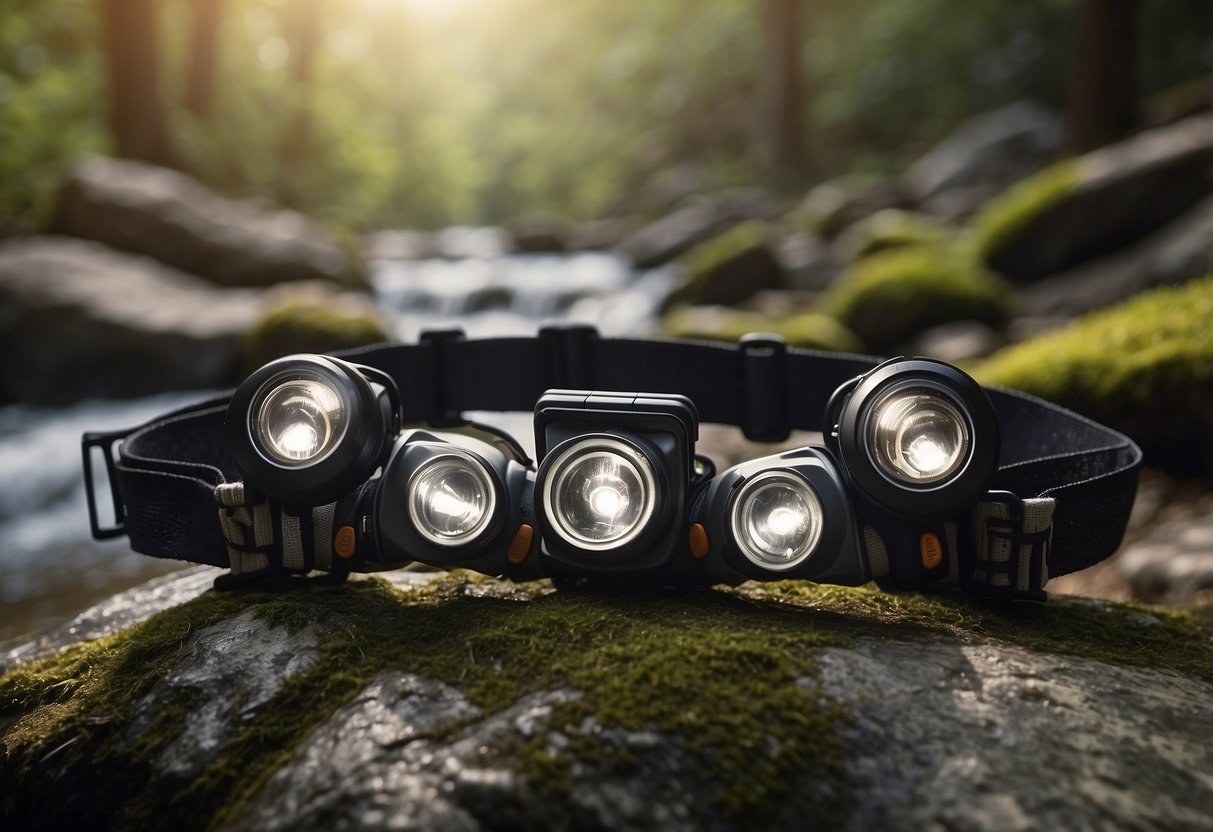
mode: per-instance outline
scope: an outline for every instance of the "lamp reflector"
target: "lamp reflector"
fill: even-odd
[[[870,421],[869,441],[871,453],[881,470],[892,479],[915,485],[938,483],[954,476],[964,465],[969,456],[971,439],[967,421],[953,402],[935,390],[917,387],[895,391],[874,407]]]
[[[476,540],[490,524],[496,504],[496,494],[489,476],[481,464],[467,457],[456,454],[445,454],[426,461],[412,476],[408,490],[408,508],[413,525],[421,535],[434,544],[446,547],[466,545]]]
[[[731,527],[734,540],[745,557],[762,568],[775,571],[791,569],[801,563],[813,553],[821,537],[823,514],[821,502],[812,486],[798,476],[779,471],[769,471],[757,475],[743,484],[735,499],[731,513]]]

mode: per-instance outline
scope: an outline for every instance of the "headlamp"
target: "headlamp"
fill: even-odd
[[[226,413],[226,446],[249,487],[288,504],[316,505],[336,500],[367,479],[380,464],[399,426],[399,397],[394,380],[382,371],[326,356],[294,355],[271,362],[254,373],[236,390]]]
[[[470,341],[450,333],[412,345],[384,345],[344,357],[295,355],[264,366],[228,397],[166,415],[132,432],[85,435],[85,467],[91,482],[94,449],[100,449],[111,483],[116,523],[102,528],[89,490],[94,535],[128,534],[136,550],[226,566],[240,576],[310,571],[372,571],[416,561],[510,577],[689,583],[798,578],[843,585],[876,580],[891,589],[953,583],[977,594],[1041,599],[1047,577],[1084,567],[1112,553],[1121,539],[1135,489],[1140,450],[1127,438],[1055,406],[1009,391],[984,389],[956,367],[925,358],[881,360],[789,350],[770,336],[748,338],[738,346],[600,338],[584,328],[541,332],[540,337]],[[823,431],[825,442],[743,462],[719,473],[695,451],[699,419],[738,426],[751,439],[778,440],[792,428]],[[463,421],[466,410],[533,410],[537,465],[503,432]],[[1092,504],[1102,511],[1098,523],[1085,515]]]

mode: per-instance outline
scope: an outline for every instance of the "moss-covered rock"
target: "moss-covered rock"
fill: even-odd
[[[1006,278],[1029,282],[1127,246],[1183,213],[1213,189],[1213,116],[1205,115],[1139,134],[1123,142],[1057,164],[1016,185],[984,208],[976,221],[979,250],[985,262]]]
[[[821,299],[821,310],[839,320],[859,337],[870,351],[880,353],[898,345],[930,327],[957,321],[972,320],[1000,328],[1009,320],[1013,310],[1013,298],[1009,287],[982,267],[959,244],[906,247],[876,254],[854,263]]]
[[[723,307],[685,307],[670,311],[663,320],[663,329],[671,337],[735,342],[748,333],[761,332],[773,332],[779,334],[789,346],[840,352],[862,352],[863,344],[856,336],[834,318],[814,311],[802,311],[780,316],[769,316],[754,312],[733,310]]]
[[[1006,349],[974,368],[972,373],[982,382],[1020,389],[1077,410],[1132,436],[1154,460],[1184,469],[1213,470],[1213,277],[1194,281],[1182,287],[1155,289],[1114,307],[1085,316],[1064,329]]]
[[[762,290],[779,288],[782,283],[782,271],[774,252],[771,229],[763,221],[751,220],[739,224],[693,248],[683,260],[687,274],[687,281],[671,298],[672,303],[729,305],[743,302]]]
[[[242,366],[248,372],[277,357],[300,352],[328,352],[356,347],[388,340],[389,334],[381,317],[371,302],[360,295],[339,294],[324,290],[304,291],[291,290],[268,298],[265,310],[257,321],[244,333],[241,343]]]
[[[836,242],[836,247],[845,261],[854,261],[876,253],[906,247],[943,244],[948,240],[949,232],[940,222],[928,216],[898,209],[885,209],[864,220],[857,222],[841,234]]]
[[[986,606],[953,594],[889,596],[875,591],[788,583],[728,590],[635,593],[551,592],[545,583],[520,587],[454,576],[403,590],[376,578],[335,587],[294,580],[268,591],[203,595],[133,627],[22,666],[0,677],[1,812],[18,829],[66,822],[124,828],[309,828],[411,821],[412,828],[789,828],[879,825],[882,814],[930,827],[945,818],[968,828],[992,809],[981,801],[958,801],[954,792],[985,793],[989,776],[1013,809],[1053,823],[1182,826],[1213,794],[1197,775],[1213,762],[1204,737],[1213,720],[1206,687],[1213,679],[1210,623],[1190,613],[1064,600],[1042,605]],[[1109,811],[1079,789],[1093,764],[1126,786],[1130,798],[1162,792],[1168,800],[1126,799]],[[1091,744],[1090,732],[1139,719],[1149,716],[1149,737],[1126,731],[1113,743]],[[991,731],[1015,741],[991,744]]]
[[[1007,256],[1007,249],[1018,242],[1017,238],[1041,215],[1045,215],[1053,206],[1067,197],[1081,180],[1078,163],[1071,159],[1059,162],[1012,186],[1002,195],[983,208],[974,221],[978,252],[983,262],[999,265]]]

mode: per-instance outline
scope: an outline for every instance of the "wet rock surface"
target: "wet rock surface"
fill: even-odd
[[[271,771],[216,774],[218,765],[263,724],[309,718],[301,703],[323,701],[298,685],[341,685],[341,671],[319,664],[335,638],[348,658],[374,647],[352,604],[339,601],[304,624],[309,598],[271,613],[224,594],[233,612],[206,626],[181,632],[176,657],[107,742],[150,748],[149,787],[139,800],[158,806],[156,794],[187,793],[219,775],[239,784],[244,800],[222,814],[224,829],[751,829],[755,818],[721,799],[735,784],[704,763],[697,736],[657,724],[622,726],[595,692],[575,684],[541,686],[489,707],[479,685],[492,684],[493,654],[475,636],[450,642],[469,677],[440,679],[408,668],[407,653],[359,685],[332,712],[275,755]],[[791,607],[778,601],[780,591],[755,588],[723,606],[722,633],[758,614],[804,635],[800,648],[812,655],[813,666],[786,679],[787,692],[829,705],[814,718],[830,714],[815,753],[780,771],[788,795],[760,812],[766,828],[924,829],[1203,828],[1213,810],[1212,686],[1205,675],[1029,649],[958,624],[930,628],[893,622],[916,603],[911,596],[890,607],[869,592],[854,609],[834,595],[787,595]],[[537,637],[526,623],[560,600],[607,628],[618,611],[615,602],[549,596],[543,591],[485,580],[462,584],[456,594],[399,595],[399,622],[376,614],[376,628],[415,626],[443,605],[462,604],[470,613],[497,609],[520,639]],[[1051,616],[1051,630],[1072,615],[1094,623],[1085,639],[1169,639],[1175,625],[1167,613],[1057,597],[1046,605],[991,613],[1026,628],[1042,609]],[[738,732],[730,758],[760,785],[787,736],[772,724],[755,736]],[[215,570],[199,570],[159,585],[147,609],[194,594]],[[678,697],[684,709],[706,708],[706,690],[674,689],[658,672],[646,697]],[[690,595],[662,602],[662,614],[684,619],[710,597]],[[102,633],[117,620],[112,613],[81,617],[75,634]],[[436,576],[399,571],[390,576],[395,586],[416,591]],[[711,685],[730,682],[722,673],[746,674],[742,653],[717,667]],[[79,798],[123,775],[102,769]],[[158,715],[178,711],[187,706],[167,732]],[[68,779],[56,761],[38,771]],[[702,623],[661,622],[663,628],[703,627]],[[540,666],[550,640],[536,642]],[[150,598],[132,591],[128,606]],[[287,627],[273,619],[284,614],[297,624]],[[816,754],[838,767],[821,769]],[[711,652],[684,661],[713,661]]]
[[[226,199],[182,173],[133,161],[94,157],[78,162],[61,191],[52,225],[57,233],[95,240],[117,249],[148,255],[169,265],[224,286],[263,286],[285,281],[304,280],[353,281],[361,268],[327,228],[295,212]]]

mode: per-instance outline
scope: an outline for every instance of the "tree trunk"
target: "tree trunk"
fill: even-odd
[[[169,138],[159,88],[159,68],[156,37],[156,0],[102,0],[102,12],[107,66],[109,75],[109,120],[117,154],[121,156],[171,166],[177,163]]]
[[[757,120],[755,134],[758,155],[769,172],[777,177],[803,175],[805,164],[803,117],[804,100],[800,58],[802,45],[800,28],[803,0],[764,0],[764,49],[758,93]]]
[[[218,60],[218,36],[224,13],[224,0],[194,0],[191,50],[186,82],[185,107],[201,120],[205,120],[210,113],[213,101]]]
[[[1083,0],[1077,11],[1075,45],[1071,75],[1067,118],[1068,148],[1075,153],[1084,152],[1120,139],[1130,132],[1136,122],[1136,37],[1139,0]]]
[[[289,205],[297,203],[297,193],[292,181],[292,173],[307,154],[312,142],[312,90],[315,56],[321,38],[323,6],[320,0],[294,0],[287,12],[287,39],[290,46],[290,60],[289,69],[291,89],[289,90],[290,114],[287,131],[283,138],[280,151],[281,163],[275,191],[279,200]]]

